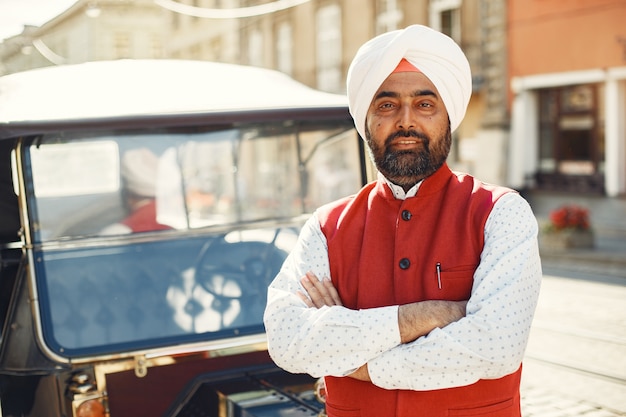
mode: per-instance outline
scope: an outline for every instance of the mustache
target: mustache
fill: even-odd
[[[386,138],[385,143],[386,146],[390,145],[392,141],[400,137],[406,138],[411,137],[417,138],[422,140],[427,147],[430,140],[428,136],[425,133],[414,130],[410,130],[404,131],[400,130],[391,134]]]

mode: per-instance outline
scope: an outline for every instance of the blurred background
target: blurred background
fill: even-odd
[[[473,93],[466,117],[454,136],[448,163],[453,169],[468,172],[484,181],[516,188],[528,199],[541,224],[540,245],[545,280],[526,357],[522,394],[525,417],[626,416],[626,193],[626,0],[0,0],[0,76],[46,66],[121,59],[185,59],[215,61],[276,69],[315,89],[344,94],[347,69],[358,47],[377,34],[416,23],[428,25],[453,37],[466,53],[473,71]],[[185,74],[171,74],[171,82]]]
[[[46,66],[124,59],[189,59],[241,64],[278,70],[313,88],[344,95],[348,65],[361,44],[378,34],[417,23],[427,25],[450,35],[467,54],[473,73],[473,91],[466,118],[453,135],[453,144],[448,163],[452,169],[467,172],[486,182],[509,186],[521,192],[528,199],[541,225],[540,241],[543,261],[577,269],[589,267],[626,275],[626,0],[0,0],[0,76]],[[584,221],[568,220],[555,225],[551,217],[565,216],[569,213],[584,213]],[[185,74],[171,74],[170,84]]]
[[[313,88],[343,94],[347,69],[359,45],[380,33],[419,22],[444,32],[457,41],[468,56],[473,72],[473,96],[464,122],[455,134],[453,151],[448,161],[453,168],[473,174],[485,181],[507,185],[520,190],[537,190],[617,197],[626,193],[626,0],[207,0],[0,0],[1,28],[0,75],[46,66],[116,59],[190,59],[242,64],[276,69]]]

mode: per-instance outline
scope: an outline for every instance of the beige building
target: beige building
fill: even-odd
[[[165,11],[152,0],[78,0],[75,4],[67,10],[39,27],[27,27],[21,34],[5,40],[0,46],[0,74],[6,74],[29,69],[53,65],[72,64],[92,61],[131,58],[163,58],[164,52],[163,43],[167,36],[164,26]]]
[[[173,0],[79,0],[70,9],[38,28],[27,28],[24,33],[0,44],[1,74],[47,65],[124,58],[157,58],[194,59],[243,64],[277,69],[312,87],[331,92],[344,93],[347,69],[358,47],[375,35],[415,23],[424,24],[447,33],[459,43],[468,56],[473,72],[474,87],[472,99],[465,120],[454,136],[453,150],[449,162],[452,167],[475,174],[483,180],[502,184],[506,182],[505,158],[507,153],[508,119],[506,100],[506,0]]]
[[[348,67],[359,46],[375,35],[417,23],[427,25],[446,33],[458,42],[470,60],[474,83],[473,96],[465,120],[455,135],[452,155],[449,159],[451,167],[470,172],[487,181],[502,184],[506,182],[506,162],[508,129],[506,51],[506,0],[483,1],[479,0],[309,0],[277,12],[244,19],[240,21],[240,63],[277,69],[308,85],[325,91],[343,93],[346,87],[345,80]],[[243,5],[252,6],[268,1],[242,1]]]
[[[238,15],[240,0],[188,0],[180,1],[164,0],[155,2],[164,9],[165,19],[162,30],[167,39],[164,45],[164,57],[172,59],[188,59],[232,63],[240,63],[239,38],[239,26],[245,23],[246,18],[228,17]]]

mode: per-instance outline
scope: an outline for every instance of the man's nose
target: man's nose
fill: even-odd
[[[412,129],[416,127],[416,122],[415,115],[413,111],[410,106],[402,106],[399,112],[397,123],[397,129],[407,130]]]

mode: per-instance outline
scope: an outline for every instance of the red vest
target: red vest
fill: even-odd
[[[359,309],[402,304],[430,299],[465,300],[469,298],[473,281],[473,274],[479,263],[484,241],[484,225],[496,200],[511,189],[485,185],[470,176],[452,173],[445,165],[422,183],[416,196],[405,200],[395,199],[387,184],[380,181],[366,185],[357,195],[322,207],[319,212],[321,228],[327,239],[331,277],[345,306],[352,309]],[[521,368],[514,373],[496,380],[481,380],[469,386],[431,391],[387,390],[350,378],[326,377],[327,411],[329,417],[368,416],[375,417],[458,416],[479,415],[483,417],[520,416],[519,390]]]
[[[171,227],[157,222],[156,200],[152,200],[152,201],[141,206],[130,214],[127,218],[124,219],[121,223],[129,227],[133,233],[172,229]]]

